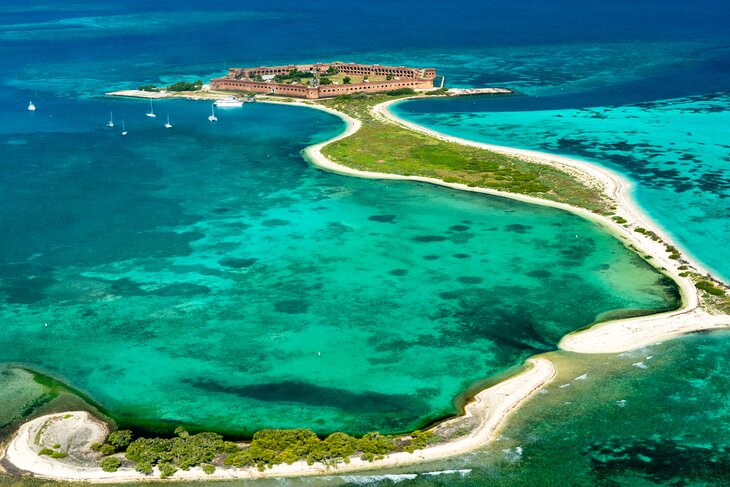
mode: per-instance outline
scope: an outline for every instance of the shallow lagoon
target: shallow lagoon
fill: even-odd
[[[1,361],[19,363],[62,379],[92,397],[122,423],[157,430],[180,424],[241,435],[266,427],[311,427],[320,432],[404,431],[456,411],[453,401],[473,383],[517,365],[530,354],[552,349],[564,333],[589,324],[606,312],[642,313],[674,306],[674,286],[598,226],[562,211],[414,183],[367,181],[330,174],[308,166],[298,152],[306,145],[341,131],[341,121],[330,115],[297,107],[248,105],[242,110],[220,112],[218,125],[205,121],[209,104],[177,101],[157,103],[158,120],[145,117],[145,102],[93,101],[53,113],[46,132],[3,134],[0,148],[5,174],[0,199],[2,305]],[[95,110],[97,127],[76,132],[53,132],[73,124],[68,120]],[[102,127],[109,109],[127,122],[128,137]],[[160,119],[169,111],[175,128],[166,132]]]
[[[546,151],[585,159],[619,171],[638,183],[633,191],[637,201],[657,223],[671,234],[683,248],[724,279],[730,278],[730,249],[715,243],[727,241],[730,234],[730,181],[727,174],[730,158],[727,128],[730,124],[730,97],[726,91],[703,95],[611,107],[540,109],[537,105],[551,103],[541,101],[539,97],[518,97],[502,100],[483,98],[455,100],[429,100],[404,103],[397,106],[394,112],[409,120],[447,134],[488,143]],[[535,110],[523,111],[518,108],[526,104],[537,104]]]

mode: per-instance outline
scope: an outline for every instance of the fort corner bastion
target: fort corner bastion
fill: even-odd
[[[250,68],[230,68],[228,74],[222,77],[212,79],[210,83],[211,89],[233,91],[240,91],[312,99],[331,97],[361,92],[380,92],[408,88],[416,90],[430,90],[434,88],[434,80],[437,76],[435,68],[417,68],[398,66],[369,65],[339,62],[277,66],[266,66]]]

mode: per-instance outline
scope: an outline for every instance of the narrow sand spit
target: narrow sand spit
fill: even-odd
[[[388,455],[383,459],[371,463],[354,457],[349,464],[339,464],[335,470],[320,463],[310,465],[301,461],[290,465],[282,464],[261,472],[254,468],[217,469],[212,475],[207,475],[199,468],[176,472],[173,479],[182,480],[255,478],[266,477],[308,476],[401,466],[449,457],[474,450],[496,436],[507,415],[555,377],[556,370],[551,362],[542,358],[532,358],[527,361],[529,367],[524,371],[494,386],[479,392],[466,407],[464,416],[447,421],[438,427],[448,427],[449,423],[475,417],[479,424],[470,434],[447,443],[431,446],[412,454],[404,452]],[[5,452],[5,461],[18,469],[43,478],[59,480],[98,482],[135,482],[150,478],[130,468],[122,468],[115,472],[105,472],[91,461],[87,455],[94,456],[89,447],[94,442],[102,442],[107,432],[105,425],[86,412],[70,412],[44,416],[25,423],[11,439]],[[69,457],[64,459],[54,459],[47,456],[39,456],[38,451],[44,446],[49,447],[52,442],[69,445]]]

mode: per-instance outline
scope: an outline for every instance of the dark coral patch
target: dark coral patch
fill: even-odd
[[[262,226],[269,227],[285,226],[290,224],[292,222],[286,221],[288,220],[276,219],[269,219],[271,220],[266,220],[261,223]]]
[[[532,226],[527,225],[515,224],[509,224],[504,227],[506,231],[512,232],[520,234],[524,234],[528,232],[528,231],[532,229]]]
[[[469,230],[469,227],[465,225],[454,225],[450,227],[449,230],[453,231],[462,232]]]
[[[465,253],[457,253],[452,256],[459,259],[465,259],[470,257],[470,255]]]
[[[374,221],[388,223],[392,222],[396,217],[396,215],[386,214],[388,215],[374,215],[369,217],[368,219],[372,221]]]
[[[239,258],[227,257],[229,258],[224,258],[218,261],[219,264],[223,266],[238,269],[247,268],[253,265],[258,260],[255,258]]]
[[[447,240],[446,237],[435,235],[426,235],[424,236],[418,236],[413,238],[413,240],[419,242],[423,243],[427,243],[443,241]]]
[[[292,314],[299,314],[306,313],[310,304],[305,301],[301,300],[286,300],[275,303],[275,307],[276,311],[283,313]]]
[[[439,259],[439,256],[435,255],[427,255],[422,258],[425,260],[435,260]]]
[[[408,270],[406,269],[396,269],[389,271],[390,276],[391,275],[398,276],[405,276],[408,272]]]
[[[483,282],[484,280],[483,278],[474,276],[462,276],[457,279],[457,280],[462,283],[467,284],[478,284]]]
[[[540,269],[538,270],[534,270],[526,273],[527,276],[541,279],[544,278],[548,278],[552,276],[552,273],[546,270],[542,270]]]

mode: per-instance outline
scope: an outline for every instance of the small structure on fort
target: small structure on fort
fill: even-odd
[[[434,68],[415,68],[400,66],[369,65],[338,62],[279,66],[267,66],[251,68],[231,68],[226,76],[210,80],[210,88],[218,90],[241,91],[313,99],[363,92],[380,92],[408,88],[416,90],[429,90],[434,88],[434,80],[437,76]]]

